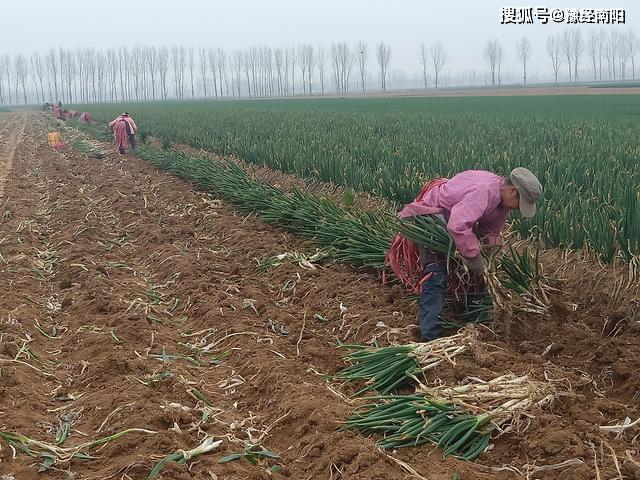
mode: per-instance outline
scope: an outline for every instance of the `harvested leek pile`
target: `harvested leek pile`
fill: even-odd
[[[444,385],[429,387],[422,384],[417,392],[437,401],[451,402],[476,415],[486,415],[490,417],[493,427],[503,433],[514,430],[518,430],[522,419],[533,406],[543,407],[552,403],[557,393],[550,383],[535,381],[526,376],[517,376],[513,374],[506,374],[487,381],[478,378],[470,377],[463,380],[460,385],[452,387]]]
[[[101,159],[105,157],[106,153],[100,148],[99,144],[91,142],[87,140],[75,140],[72,144],[73,148],[83,154],[92,158]]]
[[[415,242],[454,259],[457,253],[443,221],[429,216],[417,217],[409,221],[401,221],[391,212],[378,211],[372,212],[354,208],[344,208],[329,198],[317,196],[302,189],[283,190],[269,183],[254,178],[233,162],[205,157],[194,157],[176,150],[164,150],[143,146],[137,150],[138,155],[160,168],[168,170],[229,201],[243,212],[257,212],[264,221],[279,225],[297,234],[310,239],[325,249],[330,257],[339,261],[379,269],[384,269],[386,255],[392,240],[398,232]],[[499,277],[487,275],[486,280],[494,305],[502,307],[506,296]],[[511,286],[519,285],[521,290],[529,289],[527,275],[520,275],[517,268],[503,271],[500,276],[506,276]]]
[[[444,457],[454,455],[464,460],[474,460],[485,451],[494,432],[499,434],[518,429],[520,419],[535,405],[543,406],[554,400],[554,393],[548,384],[534,381],[525,376],[505,375],[488,381],[469,379],[465,384],[457,386],[422,387],[412,395],[365,397],[363,405],[355,410],[346,422],[344,428],[356,429],[365,434],[381,434],[382,438],[377,442],[381,447],[387,449],[415,446],[431,442],[443,450]]]
[[[478,457],[488,446],[492,431],[489,424],[489,416],[472,416],[451,403],[439,403],[420,395],[368,397],[364,405],[357,409],[345,423],[345,429],[356,429],[365,434],[380,434],[384,436],[377,442],[381,447],[387,449],[416,446],[428,443],[434,443],[444,450],[444,457],[452,454],[467,460],[472,460]]]
[[[532,408],[546,406],[554,400],[556,392],[551,384],[535,381],[526,376],[504,375],[486,381],[478,378],[467,377],[458,385],[430,385],[424,374],[446,362],[453,364],[458,356],[470,352],[478,352],[479,342],[477,329],[468,325],[455,336],[440,338],[430,342],[383,347],[345,346],[354,350],[345,355],[350,364],[333,378],[350,381],[365,381],[365,385],[355,396],[374,391],[380,395],[361,398],[362,405],[356,409],[345,423],[345,429],[356,429],[365,434],[382,434],[378,443],[382,448],[391,449],[433,443],[443,450],[444,456],[454,455],[465,460],[473,460],[487,449],[492,435],[521,430],[530,417]],[[392,395],[398,389],[412,384],[417,385],[415,393],[408,395]]]
[[[395,389],[409,384],[420,375],[444,362],[454,363],[455,357],[469,350],[472,344],[477,340],[478,334],[474,328],[466,327],[456,335],[439,338],[427,343],[420,343],[383,347],[366,347],[359,345],[343,345],[354,350],[346,355],[346,359],[351,365],[338,373],[336,379],[352,381],[365,380],[367,385],[355,395],[374,390],[383,395],[390,393]]]

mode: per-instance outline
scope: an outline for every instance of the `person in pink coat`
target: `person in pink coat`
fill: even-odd
[[[92,124],[92,120],[89,113],[87,112],[83,112],[79,117],[78,121],[79,125],[90,125]]]
[[[531,218],[536,214],[536,203],[542,195],[542,186],[534,174],[526,168],[516,167],[507,178],[488,171],[470,170],[461,172],[449,179],[443,179],[427,192],[421,200],[413,202],[405,206],[399,215],[403,218],[422,215],[436,215],[443,219],[458,251],[464,259],[470,272],[477,278],[482,277],[486,261],[482,255],[482,247],[491,247],[501,244],[501,233],[512,211],[518,209],[524,217]],[[447,259],[442,255],[426,252],[421,263],[425,280],[420,293],[419,321],[422,341],[429,341],[439,337],[442,333],[440,318],[444,305],[447,282]]]
[[[126,153],[126,143],[128,141],[132,149],[136,148],[135,136],[137,129],[136,123],[131,117],[128,112],[125,112],[111,122],[109,123],[109,127],[114,134],[119,153],[123,155]]]

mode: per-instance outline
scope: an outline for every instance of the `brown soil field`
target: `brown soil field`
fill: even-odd
[[[561,393],[551,407],[533,412],[523,428],[492,440],[493,447],[474,462],[462,462],[428,446],[381,452],[375,439],[339,429],[356,403],[350,397],[357,387],[327,379],[346,365],[336,342],[389,344],[416,341],[416,307],[398,287],[383,286],[377,276],[335,263],[308,270],[292,263],[264,272],[256,270],[257,261],[288,251],[310,251],[310,245],[252,216],[241,216],[225,203],[132,155],[119,156],[110,145],[105,159],[92,159],[68,147],[57,152],[47,145],[48,122],[40,113],[0,113],[0,431],[17,432],[53,445],[59,424],[70,423],[69,436],[61,446],[71,447],[129,429],[142,429],[85,451],[95,459],[74,458],[38,472],[40,460],[13,449],[0,438],[0,480],[62,479],[143,479],[164,455],[197,447],[207,435],[223,441],[217,450],[182,463],[169,463],[156,479],[392,479],[467,480],[640,478],[640,424],[615,434],[600,428],[640,417],[640,289],[626,267],[602,267],[587,257],[547,252],[542,260],[548,272],[563,279],[548,315],[521,314],[497,317],[490,330],[483,327],[481,347],[428,374],[428,381],[458,381],[467,376],[488,377],[512,372],[555,384]],[[252,464],[244,459],[219,465],[220,457],[242,451],[247,443],[258,443],[281,457]],[[273,179],[285,184],[302,185],[274,173]]]

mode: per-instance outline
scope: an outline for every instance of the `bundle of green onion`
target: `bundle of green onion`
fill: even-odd
[[[105,158],[105,152],[103,151],[97,146],[86,140],[75,140],[72,144],[73,148],[83,154],[93,158],[100,159]]]
[[[455,245],[447,230],[447,224],[441,219],[435,216],[429,215],[422,215],[402,220],[400,230],[401,235],[419,245],[423,246],[433,252],[443,254],[449,257],[455,256],[456,252]]]
[[[543,407],[553,402],[556,396],[556,391],[552,384],[533,380],[526,376],[519,376],[512,374],[506,374],[487,381],[475,377],[464,379],[461,384],[453,387],[445,385],[433,386],[422,385],[416,393],[441,402],[451,402],[474,414],[480,414],[489,416],[494,427],[502,432],[515,428],[520,418],[524,415],[534,406]]]
[[[364,405],[353,412],[345,424],[345,428],[358,430],[365,434],[380,434],[384,436],[377,442],[382,448],[389,449],[416,446],[427,443],[434,443],[444,451],[444,456],[454,455],[466,460],[472,460],[478,457],[488,446],[493,429],[490,423],[490,417],[485,415],[473,416],[451,403],[439,403],[420,395],[391,396],[369,397]]]
[[[474,460],[486,449],[493,432],[503,433],[518,429],[520,417],[527,416],[533,406],[544,407],[555,399],[555,390],[550,384],[534,381],[527,377],[508,374],[486,381],[476,378],[466,379],[463,384],[451,387],[444,385],[429,387],[423,385],[412,395],[366,397],[364,405],[356,409],[345,423],[345,428],[357,429],[365,434],[383,434],[377,444],[386,449],[415,446],[430,442],[442,449],[445,457],[452,454],[466,460]]]
[[[374,390],[383,395],[408,384],[419,375],[438,366],[445,361],[453,362],[454,358],[468,350],[472,343],[477,340],[478,332],[471,327],[466,327],[454,336],[442,337],[427,343],[416,343],[384,347],[368,347],[360,345],[342,345],[353,350],[345,356],[350,365],[336,374],[335,379],[354,381],[354,380],[366,380],[366,386],[355,395]]]

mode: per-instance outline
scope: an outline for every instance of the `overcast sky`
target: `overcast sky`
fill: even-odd
[[[2,0],[0,15],[0,53],[30,52],[60,46],[66,47],[93,46],[100,48],[125,45],[169,45],[199,46],[218,45],[228,50],[256,45],[295,45],[302,42],[327,45],[334,41],[367,41],[372,51],[374,44],[382,40],[390,44],[392,49],[391,70],[402,69],[412,73],[418,69],[418,50],[421,42],[442,41],[449,57],[445,70],[486,69],[481,52],[488,38],[499,38],[505,50],[505,69],[519,69],[514,44],[523,34],[529,37],[533,46],[530,72],[549,69],[544,47],[547,35],[563,31],[568,25],[500,25],[500,7],[596,8],[626,8],[626,25],[606,27],[621,31],[640,30],[640,4],[638,0],[599,1],[595,3],[559,0],[528,3],[490,0],[326,0],[322,1],[282,0],[137,0],[119,2],[115,0],[66,0],[59,2],[48,0]],[[585,34],[594,26],[582,25]],[[370,60],[373,70],[375,60],[372,54]]]

